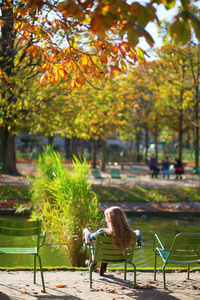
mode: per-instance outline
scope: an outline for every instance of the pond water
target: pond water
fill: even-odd
[[[154,260],[154,253],[152,249],[153,239],[154,233],[158,234],[159,237],[165,247],[170,247],[173,239],[175,235],[181,232],[200,232],[200,218],[192,219],[172,219],[149,217],[145,218],[137,217],[128,219],[133,230],[134,229],[139,229],[142,234],[143,242],[142,240],[143,246],[139,250],[135,251],[134,258],[134,262],[136,265],[137,269],[148,268],[153,268]],[[60,250],[58,250],[56,245],[52,245],[48,244],[48,238],[44,246],[40,249],[40,253],[42,260],[43,268],[47,269],[52,268],[64,268],[69,267],[68,259],[64,253]],[[0,255],[0,269],[11,268],[33,268],[33,256],[19,256],[15,255],[11,256],[7,255]],[[158,259],[158,267],[162,267],[162,263],[160,259]],[[0,216],[0,218],[5,218],[5,216]],[[0,242],[2,243],[2,239]]]

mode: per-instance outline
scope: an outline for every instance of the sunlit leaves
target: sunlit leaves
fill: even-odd
[[[171,9],[177,2],[177,0],[151,0],[144,3],[140,1],[123,1],[125,0],[78,1],[73,0],[65,1],[59,1],[54,5],[48,1],[38,0],[25,0],[19,7],[13,6],[14,10],[14,30],[19,33],[21,39],[20,44],[30,43],[27,52],[33,58],[42,58],[42,71],[47,73],[40,82],[45,82],[45,78],[51,79],[58,83],[59,77],[65,78],[67,71],[73,69],[74,77],[71,87],[79,87],[85,82],[90,80],[92,75],[98,79],[102,77],[102,85],[104,85],[104,75],[109,73],[112,77],[119,73],[126,72],[127,67],[132,64],[138,63],[144,63],[146,54],[142,49],[136,50],[137,45],[140,37],[144,37],[151,48],[154,43],[152,36],[145,29],[149,22],[155,22],[159,23],[157,15],[157,8],[153,5],[163,3],[167,9]],[[183,9],[175,18],[170,30],[171,35],[176,38],[180,44],[184,45],[191,39],[191,26],[193,27],[197,38],[200,39],[200,22],[190,11],[190,7],[191,1],[187,0],[181,1]],[[44,17],[41,12],[47,12]],[[59,44],[61,39],[63,39],[63,44]],[[85,77],[84,81],[79,78]],[[3,5],[2,9],[7,6]]]

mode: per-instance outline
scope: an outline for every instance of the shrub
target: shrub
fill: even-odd
[[[90,168],[85,158],[81,160],[74,156],[73,159],[73,164],[71,168],[68,168],[62,163],[60,155],[49,147],[47,147],[42,155],[39,156],[37,167],[37,175],[33,182],[32,189],[32,200],[33,204],[32,219],[42,219],[49,238],[53,242],[62,246],[68,257],[71,266],[83,266],[86,258],[86,252],[83,248],[83,243],[82,232],[84,227],[90,227],[102,218],[98,210],[98,202],[96,196],[91,189],[91,183],[88,179],[90,174]]]

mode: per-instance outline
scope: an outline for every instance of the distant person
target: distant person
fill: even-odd
[[[155,174],[156,179],[157,178],[157,174],[158,176],[160,170],[156,159],[154,155],[152,153],[152,155],[149,162],[149,166],[150,170],[153,170],[152,177],[153,178]]]
[[[182,179],[182,175],[184,171],[183,166],[183,165],[180,159],[175,158],[174,161],[175,162],[174,165],[176,177],[175,180],[176,178],[177,180],[179,175],[181,180]]]
[[[167,156],[166,155],[162,162],[163,177],[164,179],[165,177],[165,175],[166,173],[169,180],[170,173],[169,172],[169,168],[170,164]]]

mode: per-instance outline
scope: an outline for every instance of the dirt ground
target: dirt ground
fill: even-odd
[[[72,300],[115,300],[122,299],[126,300],[135,299],[139,300],[143,299],[150,300],[172,300],[176,299],[185,300],[200,300],[200,271],[191,272],[190,276],[190,280],[186,280],[186,272],[166,272],[167,289],[164,289],[162,272],[158,271],[156,283],[153,279],[153,272],[137,271],[137,288],[133,288],[133,272],[127,272],[127,281],[123,281],[123,272],[119,271],[112,272],[108,270],[102,278],[97,273],[93,273],[93,289],[89,287],[89,270],[61,271],[44,271],[44,277],[46,289],[46,293],[42,293],[42,286],[40,272],[37,273],[37,283],[33,284],[33,272],[17,270],[13,271],[8,270],[4,271],[0,271],[0,300],[59,300],[63,300],[67,299]],[[160,174],[158,179],[153,179],[146,175],[142,175],[138,185],[148,187],[183,187],[196,186],[197,182],[195,183],[193,179],[185,176],[182,180],[176,181],[172,175],[170,180],[163,180]],[[0,178],[0,184],[12,184],[16,185],[27,184],[31,184],[29,179],[24,175],[34,175],[37,167],[33,164],[18,164],[18,169],[24,176],[19,177],[2,175]],[[194,203],[194,210],[200,210],[199,203]],[[130,210],[136,208],[130,207],[123,207],[124,210]],[[172,210],[177,209],[174,206]],[[102,174],[106,176],[109,174]],[[147,209],[145,207],[140,209]]]
[[[133,288],[133,272],[127,272],[127,281],[123,280],[124,273],[118,271],[112,272],[107,271],[103,277],[99,277],[98,273],[93,273],[93,286],[90,290],[89,283],[89,271],[76,271],[45,271],[44,276],[46,289],[46,293],[42,292],[41,278],[39,272],[37,273],[36,284],[33,283],[33,271],[0,271],[0,299],[3,300],[32,300],[36,299],[47,300],[63,300],[68,299],[73,300],[77,299],[88,300],[92,300],[96,299],[101,300],[113,300],[122,299],[126,300],[133,299],[144,299],[148,300],[152,299],[157,300],[171,300],[175,299],[188,300],[195,300],[200,299],[200,277],[199,271],[193,272],[190,275],[190,280],[186,280],[186,272],[171,272],[166,274],[167,289],[164,290],[162,272],[158,272],[157,277],[157,282],[153,281],[153,272],[137,272],[137,288]]]

